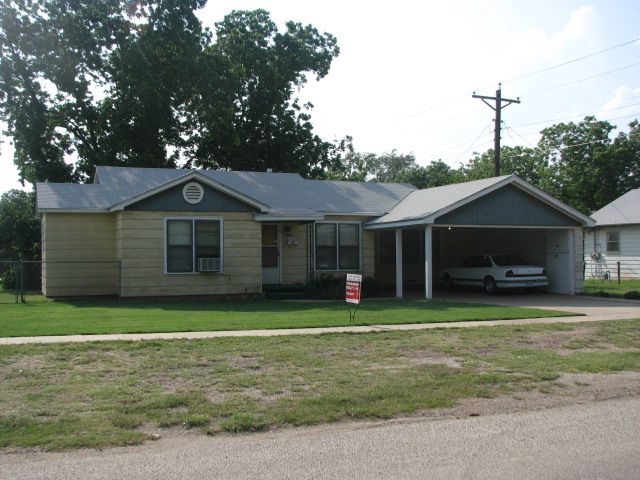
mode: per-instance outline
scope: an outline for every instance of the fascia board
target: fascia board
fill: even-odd
[[[110,209],[100,208],[84,208],[80,209],[78,208],[38,208],[38,213],[110,213]]]
[[[197,180],[209,186],[258,209],[262,212],[268,211],[270,207],[227,186],[215,180],[209,178],[195,171],[187,173],[172,180],[129,198],[110,207],[109,211],[117,211],[122,210],[128,206],[137,202],[155,195],[159,193],[189,180]]]
[[[324,211],[320,211],[321,214],[328,216],[360,216],[375,217],[379,217],[386,214],[388,212],[361,212],[357,211],[349,212],[342,211],[340,212]]]
[[[420,225],[428,225],[424,218],[418,218],[416,219],[412,219],[395,222],[369,224],[364,224],[364,229],[367,230],[385,229],[394,228],[399,228]]]
[[[267,215],[269,214],[262,215],[258,214],[254,216],[254,220],[261,222],[276,222],[299,221],[315,221],[324,220],[324,215]]]

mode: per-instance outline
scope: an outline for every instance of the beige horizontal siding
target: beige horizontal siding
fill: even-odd
[[[123,296],[219,295],[244,294],[260,293],[261,289],[261,237],[260,224],[254,221],[252,213],[238,212],[231,213],[219,212],[195,213],[122,211],[118,213],[116,222],[117,252],[122,261],[122,280]],[[165,218],[190,218],[203,216],[219,217],[223,219],[224,272],[213,274],[164,274],[165,236]]]
[[[92,261],[116,261],[115,218],[114,214],[94,213],[43,213],[42,246],[44,263],[43,268],[43,293],[48,296],[115,295],[117,291],[118,268],[116,263],[111,264],[93,263]],[[77,262],[82,261],[87,263],[56,263],[59,262]]]

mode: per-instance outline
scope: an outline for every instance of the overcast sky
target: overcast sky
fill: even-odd
[[[471,98],[473,93],[494,96],[501,81],[503,97],[522,100],[503,109],[502,145],[536,146],[540,130],[556,123],[581,120],[589,114],[625,129],[629,122],[640,117],[640,39],[640,2],[636,0],[579,1],[569,0],[452,0],[447,2],[398,0],[381,2],[276,0],[246,1],[211,0],[199,14],[205,26],[212,26],[233,10],[267,9],[282,32],[287,20],[310,24],[337,37],[341,51],[327,77],[318,82],[313,77],[299,94],[300,100],[313,102],[312,120],[316,133],[328,141],[352,135],[356,151],[380,154],[396,149],[400,154],[413,153],[422,166],[440,159],[455,168],[469,159],[474,151],[482,153],[493,146],[494,111],[478,99]],[[0,160],[0,192],[20,187],[8,139],[4,139]]]

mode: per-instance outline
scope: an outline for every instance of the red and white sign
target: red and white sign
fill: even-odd
[[[362,281],[362,275],[354,274],[347,274],[346,285],[346,303],[352,303],[359,304],[360,302]]]

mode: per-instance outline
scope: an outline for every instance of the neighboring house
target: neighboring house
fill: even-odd
[[[584,246],[585,272],[586,278],[617,278],[618,266],[619,261],[621,278],[640,278],[640,188],[628,192],[596,212],[590,216],[596,221],[595,227],[586,229]]]
[[[374,277],[383,285],[395,286],[396,296],[402,297],[404,288],[417,285],[429,299],[438,269],[457,263],[469,253],[508,251],[547,267],[550,280],[549,291],[570,294],[582,291],[582,229],[594,221],[513,175],[423,190],[407,184],[364,183],[304,179],[296,174],[281,173],[97,167],[94,184],[37,184],[37,212],[42,218],[43,291],[46,296],[115,295],[126,297],[189,295],[246,295],[262,293],[264,284],[306,284],[314,275],[358,273]]]

